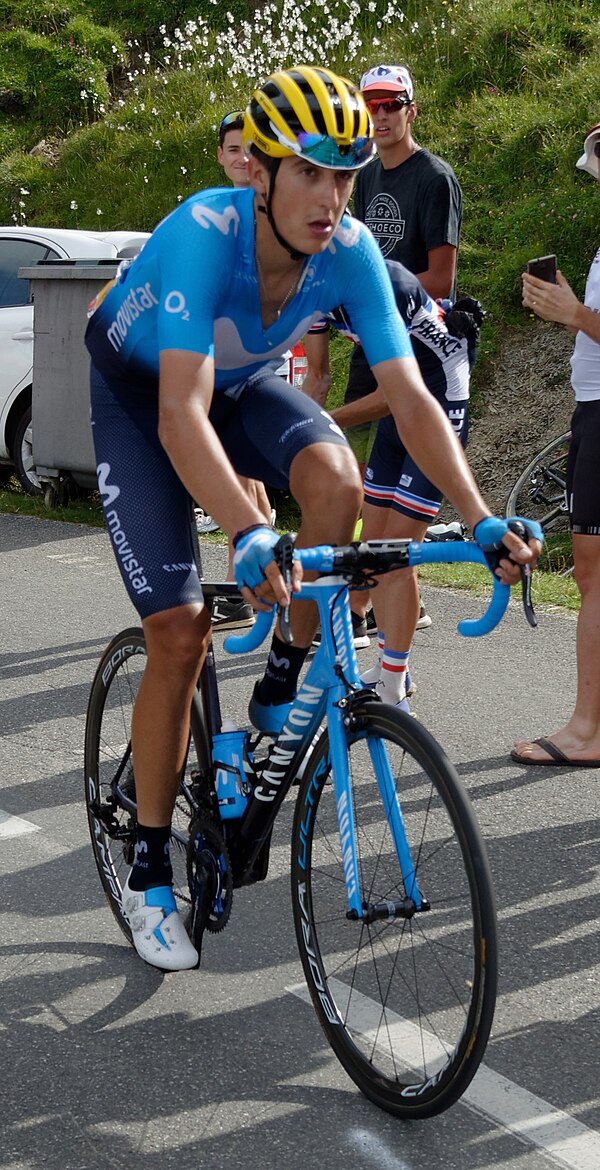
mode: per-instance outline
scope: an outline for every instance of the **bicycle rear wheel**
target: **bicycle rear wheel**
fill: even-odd
[[[146,645],[141,629],[131,628],[118,633],[105,650],[94,677],[88,705],[85,734],[85,800],[94,857],[109,905],[121,929],[131,942],[131,931],[122,913],[122,888],[133,861],[136,824],[134,764],[131,749],[130,731],[132,710],[146,663]],[[173,815],[171,841],[171,856],[174,874],[174,891],[180,912],[188,913],[192,907],[187,878],[186,851],[192,807],[186,784],[192,771],[205,767],[210,756],[199,698],[192,708],[192,734],[186,769]]]
[[[566,432],[546,445],[530,462],[516,481],[507,498],[505,509],[505,516],[520,515],[538,520],[542,524],[546,539],[540,562],[540,568],[566,575],[572,570],[572,549],[566,492],[566,470],[570,439],[570,432]]]
[[[297,939],[309,991],[323,1029],[338,1059],[363,1093],[378,1106],[401,1118],[425,1118],[445,1110],[464,1092],[482,1059],[493,1019],[498,971],[494,901],[486,851],[468,799],[443,750],[422,726],[391,707],[371,702],[354,715],[347,733],[358,856],[358,878],[363,904],[402,902],[405,892],[396,851],[375,777],[373,756],[383,744],[389,760],[421,896],[430,906],[411,917],[372,921],[349,921],[344,868],[349,859],[340,842],[326,731],[311,755],[298,796],[292,840],[292,896]]]

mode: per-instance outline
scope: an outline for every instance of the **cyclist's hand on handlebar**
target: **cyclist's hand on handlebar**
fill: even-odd
[[[484,553],[491,571],[504,583],[510,585],[516,584],[523,569],[531,570],[536,565],[543,543],[543,535],[540,524],[535,521],[519,517],[507,519],[490,516],[478,522],[475,526],[473,533],[475,539]]]
[[[236,534],[233,540],[234,550],[233,569],[236,582],[246,600],[259,610],[266,610],[276,603],[283,606],[289,605],[290,597],[283,577],[274,559],[273,553],[279,539],[278,534],[267,525],[257,525]],[[294,566],[293,588],[297,588],[301,573],[301,566],[296,562]]]

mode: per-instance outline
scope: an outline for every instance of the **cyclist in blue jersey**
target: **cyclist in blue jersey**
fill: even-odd
[[[455,504],[483,544],[501,538],[515,561],[504,559],[498,572],[509,582],[518,576],[517,562],[534,561],[540,546],[527,547],[499,520],[491,519],[445,416],[422,382],[379,249],[366,228],[345,214],[355,174],[373,155],[372,129],[364,100],[353,86],[324,68],[303,66],[274,74],[254,95],[243,121],[251,187],[245,190],[217,189],[195,194],[161,222],[139,255],[93,303],[86,339],[92,358],[92,419],[100,489],[109,533],[123,580],[143,622],[148,658],[133,715],[132,738],[139,822],[134,864],[124,888],[123,903],[138,954],[157,967],[181,970],[199,960],[178,916],[173,899],[168,845],[171,815],[188,744],[190,702],[210,636],[210,617],[203,603],[190,516],[190,499],[198,499],[235,542],[235,576],[245,598],[257,608],[290,600],[272,553],[277,537],[240,486],[236,473],[291,490],[302,510],[299,545],[350,540],[363,496],[355,459],[339,427],[323,409],[274,374],[279,359],[322,315],[341,303],[347,307],[380,387],[413,458]],[[264,678],[257,685],[250,710],[258,727],[281,723],[317,624],[316,615],[307,604],[291,608],[295,644],[289,647],[275,634]]]

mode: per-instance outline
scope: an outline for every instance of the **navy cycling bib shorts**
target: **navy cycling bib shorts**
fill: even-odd
[[[191,512],[192,502],[158,437],[158,389],[141,384],[102,375],[92,364],[91,385],[92,427],[97,459],[98,480],[108,531],[123,580],[131,601],[142,618],[173,607],[202,601],[202,592],[197,562],[197,544]],[[291,462],[304,447],[320,442],[347,445],[341,430],[317,403],[267,368],[251,376],[235,400],[222,393],[215,393],[209,417],[237,473],[264,482],[270,487],[288,489]]]
[[[390,508],[413,519],[429,523],[434,521],[443,500],[443,494],[424,474],[411,457],[400,439],[393,417],[388,415],[379,421],[372,451],[365,474],[364,487],[365,502],[380,508]],[[468,400],[452,401],[445,398],[439,401],[462,445],[466,447],[468,435]]]

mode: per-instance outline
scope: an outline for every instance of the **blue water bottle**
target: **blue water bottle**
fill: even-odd
[[[238,727],[231,721],[225,721],[219,734],[213,737],[212,755],[215,771],[215,783],[221,819],[226,820],[240,817],[245,810],[248,798],[246,794],[246,777],[244,756],[247,738],[247,733]]]

